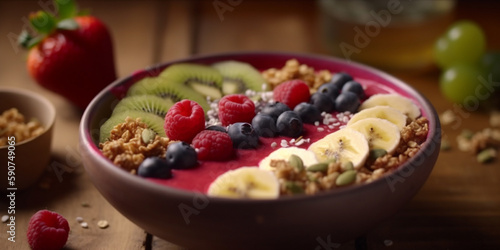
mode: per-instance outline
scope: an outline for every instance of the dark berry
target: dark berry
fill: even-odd
[[[309,103],[303,102],[296,106],[294,110],[300,117],[302,119],[303,123],[313,124],[317,121],[319,121],[322,119],[321,112],[317,107]]]
[[[169,145],[166,152],[166,160],[169,165],[172,169],[187,169],[192,168],[198,165],[197,153],[193,147],[188,144],[184,142],[177,142]]]
[[[336,110],[340,112],[343,112],[348,111],[352,113],[354,113],[358,109],[360,105],[360,101],[358,97],[355,93],[351,92],[344,92],[339,95],[335,101]]]
[[[187,99],[178,102],[173,105],[168,111],[165,117],[164,129],[169,139],[174,140],[186,141],[189,144],[196,134],[205,129],[205,113],[202,107],[197,103],[193,101]]]
[[[268,115],[260,113],[256,115],[252,121],[252,125],[257,134],[262,137],[269,137],[269,138],[277,136],[278,133],[276,125],[276,120],[274,119],[269,115]]]
[[[234,123],[228,127],[228,133],[233,143],[233,148],[244,149],[254,149],[258,147],[259,143],[259,137],[256,132],[253,128],[251,124],[247,123]]]
[[[39,210],[30,218],[27,231],[27,239],[30,246],[32,250],[53,249],[59,249],[63,248],[67,241],[70,229],[68,222],[65,218],[58,213],[46,210]]]
[[[331,97],[334,101],[340,92],[340,89],[336,84],[332,83],[327,83],[322,85],[321,85],[318,90],[317,93],[321,93]]]
[[[207,127],[206,130],[209,130],[222,132],[227,133],[227,131],[226,127],[221,126],[217,125],[211,125]]]
[[[271,116],[276,121],[279,116],[282,113],[286,111],[290,111],[291,110],[287,105],[280,102],[277,102],[269,104],[265,106],[264,106],[260,112],[262,114],[266,114]]]
[[[147,177],[156,178],[167,179],[172,177],[172,174],[171,169],[166,160],[163,159],[158,157],[147,157],[139,166],[137,172],[138,175],[142,177]]]
[[[193,140],[193,146],[198,151],[198,160],[206,160],[221,161],[230,159],[233,155],[233,146],[232,141],[229,135],[225,132],[216,131],[212,130],[205,130],[199,133]]]
[[[360,83],[356,81],[350,81],[346,83],[345,84],[342,89],[342,92],[351,92],[355,93],[358,97],[360,99],[364,99],[365,97],[364,89]]]
[[[331,81],[329,82],[335,84],[338,88],[340,90],[346,82],[354,80],[353,79],[353,77],[349,74],[345,72],[340,72],[333,75]]]
[[[233,94],[231,95],[226,95],[219,101],[218,105],[219,111],[218,115],[219,119],[223,126],[226,126],[238,122],[251,122],[251,121],[255,115],[255,104],[250,98],[245,95],[241,94]]]
[[[291,80],[282,83],[276,87],[273,91],[273,96],[276,101],[286,104],[290,109],[294,109],[294,107],[300,103],[309,101],[310,96],[310,92],[309,87],[304,81],[300,80]]]
[[[310,103],[322,112],[325,112],[329,113],[335,110],[335,104],[334,99],[333,99],[329,96],[325,94],[320,93],[316,93],[311,96]]]
[[[303,124],[303,123],[299,115],[293,111],[286,111],[279,116],[277,122],[277,126],[279,134],[285,136],[294,138],[298,137],[302,134]]]

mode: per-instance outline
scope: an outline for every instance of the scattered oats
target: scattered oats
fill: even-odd
[[[335,126],[336,126],[336,127],[341,125],[341,123],[340,122],[336,122],[331,125]]]
[[[1,218],[2,223],[4,223],[8,221],[9,220],[9,216],[7,215],[3,215]]]
[[[267,83],[263,83],[261,86],[262,91],[267,91],[268,84]]]
[[[447,151],[451,149],[451,144],[448,139],[444,138],[442,138],[441,143],[440,149],[443,151]]]
[[[78,223],[82,223],[84,221],[83,218],[78,216],[77,218],[76,216],[76,220]]]
[[[272,148],[276,148],[278,144],[276,142],[272,142],[271,145]]]
[[[290,146],[291,145],[295,144],[295,140],[296,141],[293,137],[289,142]]]
[[[323,132],[324,130],[324,128],[322,127],[318,127],[317,130],[319,132]]]
[[[283,139],[282,141],[281,139],[281,144],[280,142],[281,147],[288,147],[288,142],[287,141]]]
[[[86,222],[81,222],[80,225],[82,228],[88,228],[88,223]]]
[[[342,129],[346,127],[346,125],[343,125],[338,128],[341,129]]]
[[[500,127],[500,111],[494,111],[490,113],[490,118],[489,123],[490,121],[490,126],[495,127]]]
[[[443,125],[447,125],[451,124],[456,121],[456,117],[455,113],[451,110],[446,110],[446,111],[442,113],[439,117],[441,122]]]
[[[102,229],[104,229],[108,227],[109,225],[108,221],[104,220],[99,220],[97,223],[98,227]]]
[[[335,126],[333,125],[328,125],[329,130],[330,129],[334,129]]]
[[[315,121],[314,124],[314,126],[319,126],[320,122],[319,121]]]
[[[391,240],[384,240],[384,245],[388,247],[393,245],[393,241]]]
[[[295,146],[299,146],[305,143],[306,141],[306,139],[302,139],[298,141],[295,143]]]

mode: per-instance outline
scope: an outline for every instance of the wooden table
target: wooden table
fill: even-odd
[[[135,70],[157,63],[196,55],[232,51],[273,50],[325,54],[329,54],[322,44],[317,23],[319,15],[318,7],[309,1],[245,1],[224,13],[222,20],[214,9],[212,1],[96,1],[79,1],[81,7],[91,9],[92,13],[108,24],[114,36],[117,73],[122,78]],[[25,236],[28,221],[31,215],[39,209],[50,209],[58,212],[68,219],[71,229],[66,249],[184,249],[148,234],[121,215],[97,192],[84,171],[78,150],[78,128],[81,112],[74,108],[64,99],[40,87],[29,77],[25,65],[25,52],[13,47],[7,38],[12,34],[19,34],[29,12],[40,9],[39,3],[50,1],[0,1],[0,85],[9,85],[34,90],[49,98],[58,110],[53,143],[53,156],[51,164],[66,166],[66,171],[59,177],[50,166],[38,185],[27,191],[18,193],[16,199],[16,243],[7,242],[6,225],[2,223],[0,233],[0,249],[29,249]],[[430,177],[417,196],[396,215],[366,234],[365,238],[342,245],[340,249],[450,249],[500,249],[500,161],[485,165],[478,164],[473,156],[458,150],[454,138],[463,129],[479,130],[488,126],[488,114],[470,111],[457,129],[444,125],[444,133],[452,142],[453,149],[448,152],[442,152]],[[500,5],[491,1],[468,3],[464,1],[457,5],[457,18],[470,18],[481,24],[487,33],[490,49],[500,49],[500,37],[498,30]],[[439,93],[437,72],[418,74],[407,72],[393,72],[396,76],[407,82],[427,96],[440,114],[454,107]],[[90,225],[87,229],[80,227],[76,220],[79,215]],[[101,230],[95,223],[103,219],[108,221],[110,226]],[[5,195],[1,200],[0,215],[7,213]],[[384,240],[390,240],[393,246],[387,247]]]

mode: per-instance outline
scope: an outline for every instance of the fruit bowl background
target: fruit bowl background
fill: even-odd
[[[405,83],[385,73],[369,67],[335,58],[300,54],[274,53],[260,52],[256,53],[238,53],[196,57],[162,64],[138,71],[128,77],[117,80],[97,95],[87,108],[82,118],[79,131],[81,152],[84,166],[92,181],[99,191],[116,209],[133,222],[150,233],[173,243],[191,248],[204,249],[275,249],[279,248],[312,249],[324,242],[345,242],[360,236],[385,219],[393,215],[418,192],[425,182],[435,164],[439,151],[441,131],[436,112],[427,99]],[[208,64],[225,60],[234,60],[246,62],[261,70],[273,67],[281,68],[287,60],[295,57],[300,63],[309,65],[317,70],[327,69],[333,72],[345,71],[368,86],[367,95],[382,92],[396,92],[413,100],[422,109],[422,115],[429,119],[429,137],[417,155],[394,172],[369,184],[348,187],[321,193],[313,196],[302,196],[286,197],[275,200],[237,200],[208,197],[202,193],[192,192],[162,186],[124,171],[114,165],[100,154],[97,144],[99,140],[99,127],[109,116],[118,99],[133,83],[146,76],[155,76],[170,64],[178,62],[190,62]]]

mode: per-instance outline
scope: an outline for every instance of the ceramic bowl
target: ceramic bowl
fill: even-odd
[[[55,120],[56,112],[52,103],[39,94],[24,89],[5,87],[0,87],[0,113],[11,108],[17,108],[20,113],[24,116],[26,121],[34,117],[39,120],[44,129],[43,133],[35,137],[22,141],[16,141],[15,145],[8,145],[0,147],[0,161],[1,165],[0,172],[2,177],[0,183],[3,191],[9,188],[17,188],[17,190],[26,189],[35,183],[48,165],[51,155],[51,147],[53,128]],[[10,180],[14,181],[14,185],[10,185]],[[9,180],[7,176],[16,178]],[[8,170],[13,170],[10,174]],[[9,154],[9,151],[14,152]]]
[[[132,75],[114,82],[100,93],[90,104],[82,117],[79,134],[82,157],[85,168],[95,186],[110,203],[127,218],[148,232],[173,243],[195,249],[322,249],[329,244],[345,242],[364,234],[385,219],[393,215],[418,192],[428,177],[436,161],[439,152],[440,138],[440,124],[435,110],[426,98],[405,83],[385,73],[369,67],[335,58],[312,55],[262,52],[264,53],[237,53],[196,57],[163,64],[139,71]],[[355,77],[377,82],[381,88],[390,88],[404,96],[411,98],[420,108],[429,121],[429,131],[427,140],[417,155],[392,173],[371,183],[343,188],[321,193],[313,196],[298,196],[281,198],[276,200],[238,200],[208,197],[201,193],[185,191],[160,185],[131,174],[118,168],[101,155],[97,145],[100,125],[111,114],[111,108],[117,99],[116,95],[121,93],[134,82],[147,75],[156,75],[170,64],[180,62],[191,62],[209,64],[224,60],[235,60],[247,62],[262,70],[273,67],[281,68],[290,58],[296,58],[300,62],[318,69],[327,69],[333,72],[345,71]]]

